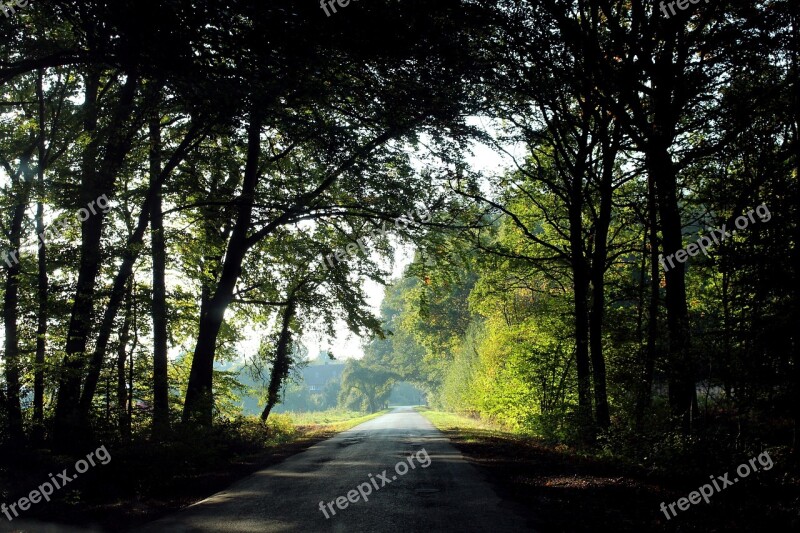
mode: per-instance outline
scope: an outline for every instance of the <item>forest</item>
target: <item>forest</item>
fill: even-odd
[[[400,381],[420,388],[431,407],[491,422],[521,436],[662,469],[671,464],[730,465],[768,449],[797,494],[800,399],[798,244],[800,138],[800,5],[794,0],[715,0],[664,11],[665,2],[633,0],[370,0],[335,9],[313,2],[224,0],[34,0],[0,12],[0,294],[3,300],[0,369],[0,497],[26,477],[15,470],[15,461],[40,465],[61,456],[82,456],[101,443],[135,463],[148,454],[188,454],[205,439],[251,444],[285,421],[273,412],[304,360],[303,336],[354,335],[364,340],[364,358],[348,359],[338,400],[343,406],[377,412]],[[232,367],[245,369],[262,416],[243,416],[236,404],[243,382]],[[401,247],[413,247],[413,259],[397,279],[392,263]],[[473,165],[478,146],[505,162],[495,169]],[[365,281],[386,286],[380,311],[370,306]]]

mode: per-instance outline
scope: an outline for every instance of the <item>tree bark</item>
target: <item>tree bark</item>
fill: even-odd
[[[14,192],[14,206],[11,222],[8,229],[8,236],[12,260],[6,260],[8,267],[6,275],[3,307],[5,367],[6,389],[6,402],[8,433],[12,442],[20,442],[24,437],[22,413],[20,399],[20,378],[21,366],[19,344],[18,306],[19,302],[19,280],[21,269],[19,258],[23,222],[32,181],[31,171],[25,154],[18,172],[11,176],[11,181]],[[20,182],[20,174],[25,178]]]
[[[57,397],[54,430],[54,437],[57,447],[60,440],[67,441],[77,423],[77,415],[75,408],[79,400],[82,363],[80,356],[73,353],[86,341],[79,338],[79,328],[88,328],[89,317],[85,310],[87,305],[86,296],[81,292],[86,290],[86,276],[93,277],[90,269],[87,242],[86,257],[81,258],[79,280],[67,337],[67,354],[62,363]],[[99,150],[99,137],[96,132],[98,122],[99,106],[98,102],[100,83],[100,71],[91,68],[85,77],[83,132],[91,138],[83,154],[82,170],[83,190],[92,186]],[[86,224],[82,228],[82,238],[86,236]],[[82,246],[82,256],[85,251]]]
[[[666,282],[666,304],[669,339],[668,343],[669,355],[669,399],[673,414],[681,418],[683,427],[686,432],[691,430],[693,416],[696,411],[696,394],[694,372],[690,352],[690,336],[684,264],[674,260],[674,267],[670,266],[665,274]],[[678,204],[676,174],[668,148],[669,144],[665,142],[654,142],[647,156],[648,170],[654,180],[662,233],[665,258],[683,249],[682,238],[682,225]]]
[[[126,285],[133,271],[133,267],[140,253],[156,196],[159,192],[164,181],[184,158],[197,138],[202,137],[197,128],[193,127],[176,150],[167,165],[160,171],[158,180],[151,184],[142,206],[134,233],[129,237],[128,242],[122,254],[122,262],[113,282],[110,296],[104,312],[94,351],[91,357],[83,391],[80,402],[80,417],[83,421],[87,420],[102,368],[104,358],[113,329],[114,322],[124,299]]]
[[[651,176],[648,180],[648,201],[647,205],[649,250],[650,278],[650,292],[648,310],[648,320],[646,345],[643,355],[642,375],[637,399],[636,422],[637,431],[642,431],[644,427],[644,417],[651,404],[652,398],[652,386],[655,366],[660,302],[660,283],[661,279],[658,258],[659,252],[657,206],[655,194],[655,186]]]
[[[88,336],[91,329],[96,283],[102,258],[101,247],[102,232],[105,215],[101,209],[82,222],[80,262],[78,277],[67,335],[64,360],[60,377],[56,408],[55,440],[58,447],[74,444],[74,438],[86,436],[80,406],[81,395],[80,388]],[[96,134],[98,109],[99,72],[92,72],[87,77],[86,103],[87,109],[84,131],[93,136],[85,152],[82,171],[81,200],[84,208],[101,196],[112,192],[116,176],[130,148],[135,130],[129,123],[133,113],[134,101],[139,83],[138,75],[130,73],[120,92],[118,105],[111,123],[109,137],[102,163],[96,169],[101,135]]]
[[[153,271],[153,291],[152,314],[154,350],[153,357],[153,438],[158,437],[169,429],[168,338],[165,273],[166,269],[166,250],[163,220],[161,188],[157,186],[161,164],[161,134],[159,116],[154,116],[150,124],[151,149],[150,154],[150,165],[151,181],[154,192],[153,198],[151,239]]]
[[[123,324],[120,330],[117,351],[117,358],[116,362],[117,370],[117,400],[118,426],[120,434],[125,442],[129,442],[131,437],[130,430],[130,417],[128,411],[128,396],[129,396],[126,373],[127,351],[127,346],[130,339],[131,316],[132,286],[129,282],[126,297],[126,306]]]
[[[582,179],[575,179],[572,188],[571,202],[569,207],[571,260],[572,264],[575,324],[576,361],[578,384],[579,423],[586,439],[590,439],[594,432],[592,412],[590,361],[588,332],[589,334],[589,310],[588,306],[589,284],[589,274],[584,255],[582,213]]]
[[[43,439],[44,407],[44,373],[46,349],[46,338],[48,326],[48,304],[49,282],[47,268],[47,254],[44,219],[44,205],[42,198],[45,193],[45,184],[44,177],[47,160],[45,122],[45,103],[43,89],[43,71],[38,72],[36,92],[39,103],[39,136],[38,157],[37,206],[35,221],[37,234],[39,238],[37,257],[37,321],[35,363],[34,374],[34,400],[33,419],[35,430],[34,440],[39,441]]]
[[[590,275],[592,287],[592,302],[589,317],[589,338],[593,378],[596,422],[599,428],[607,430],[610,426],[610,413],[607,394],[606,367],[603,351],[603,342],[602,337],[605,306],[605,287],[604,280],[608,251],[607,243],[612,213],[613,181],[614,163],[617,151],[611,140],[606,138],[604,145],[602,176],[599,186],[600,204],[598,216],[595,222],[594,248],[592,258]],[[608,134],[608,128],[603,133]]]
[[[271,373],[266,405],[261,415],[262,423],[266,421],[273,407],[278,403],[280,389],[289,372],[291,362],[290,347],[292,335],[291,328],[291,323],[294,317],[296,310],[296,300],[294,295],[290,295],[285,310],[284,308],[281,330]]]
[[[197,341],[192,363],[182,419],[185,423],[193,421],[201,425],[211,426],[213,417],[213,368],[217,337],[224,318],[224,313],[233,298],[233,292],[241,270],[241,265],[247,251],[247,233],[251,225],[252,212],[259,175],[258,169],[261,152],[261,130],[262,118],[258,112],[253,112],[248,130],[248,152],[242,191],[237,201],[238,207],[237,219],[230,236],[222,272],[215,292],[206,309],[202,310]]]

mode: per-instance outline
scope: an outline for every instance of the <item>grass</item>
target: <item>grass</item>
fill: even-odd
[[[520,437],[509,429],[497,424],[484,420],[460,414],[433,410],[426,407],[417,407],[416,410],[425,417],[438,429],[447,435],[457,434],[460,441],[467,443],[475,443],[480,442],[488,436],[492,436],[507,439],[514,439]]]
[[[334,409],[325,411],[296,413],[292,412],[284,413],[289,416],[293,424],[300,428],[321,426],[338,431],[344,431],[369,420],[373,419],[389,411],[387,410],[380,411],[372,414],[365,415],[361,412]]]
[[[443,431],[450,431],[457,430],[461,432],[469,433],[470,430],[493,431],[500,433],[506,433],[510,435],[510,431],[500,426],[480,419],[454,413],[433,410],[426,407],[418,407],[414,409],[427,418],[434,426]]]

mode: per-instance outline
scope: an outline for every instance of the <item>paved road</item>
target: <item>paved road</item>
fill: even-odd
[[[532,531],[515,513],[498,498],[490,486],[448,441],[446,437],[411,408],[396,408],[391,412],[342,433],[280,463],[241,480],[229,488],[174,515],[158,521],[140,530],[149,533],[228,532],[232,533],[291,532],[506,532]],[[320,501],[324,505],[328,518],[320,509]],[[368,501],[356,489],[360,486]],[[347,501],[348,491],[354,502]]]
[[[411,408],[399,407],[389,413],[344,432],[282,462],[242,479],[227,489],[176,514],[154,522],[135,531],[150,533],[184,533],[345,532],[349,533],[382,532],[487,532],[496,533],[532,531],[510,506],[499,499],[490,486],[437,429]],[[46,524],[17,522],[4,525],[0,519],[0,531],[23,531],[27,533],[73,533],[81,530]],[[319,508],[321,501],[326,513]],[[122,524],[117,531],[125,531]]]

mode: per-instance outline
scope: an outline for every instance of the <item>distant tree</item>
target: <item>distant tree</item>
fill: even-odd
[[[398,381],[398,376],[390,371],[374,367],[357,360],[349,360],[342,376],[342,382],[340,396],[340,401],[345,404],[352,393],[364,403],[370,413],[376,412],[382,408],[391,393],[393,385]]]

